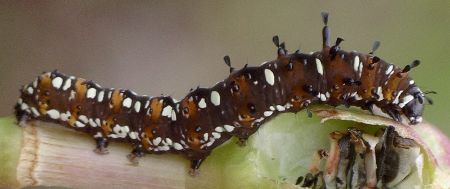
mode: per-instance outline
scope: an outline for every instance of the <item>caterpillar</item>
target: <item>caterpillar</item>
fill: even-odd
[[[108,153],[107,147],[110,141],[129,142],[133,147],[128,159],[135,163],[146,153],[160,154],[169,152],[182,154],[191,161],[191,173],[195,173],[214,148],[236,136],[242,143],[265,122],[282,112],[297,112],[313,104],[320,104],[354,106],[371,111],[375,105],[395,120],[400,121],[404,115],[412,125],[421,122],[425,99],[431,102],[410,77],[408,72],[420,64],[417,60],[402,69],[373,55],[380,43],[374,43],[371,53],[346,52],[339,47],[343,39],[338,37],[334,45],[330,46],[330,31],[328,25],[328,13],[321,13],[324,24],[322,31],[322,50],[312,53],[303,53],[298,50],[289,54],[283,42],[281,44],[277,35],[272,40],[277,48],[277,59],[255,67],[247,66],[238,70],[232,68],[229,57],[225,56],[224,60],[230,69],[230,76],[210,88],[199,88],[192,90],[182,99],[178,101],[168,96],[151,97],[138,95],[130,90],[103,88],[92,81],[65,75],[57,71],[44,73],[20,90],[21,95],[15,107],[16,117],[19,123],[31,120],[41,120],[59,123],[71,128],[87,133],[95,138],[96,146],[94,151],[100,154]]]

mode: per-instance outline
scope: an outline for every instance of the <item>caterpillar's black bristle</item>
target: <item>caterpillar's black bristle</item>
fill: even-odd
[[[380,61],[380,58],[376,56],[374,56],[372,60],[373,63],[376,63]]]
[[[225,63],[226,63],[227,66],[231,67],[231,63],[230,58],[227,54],[225,57],[224,55],[224,59],[223,57]]]
[[[285,42],[281,42],[283,43],[280,43],[279,47],[284,50],[285,48]]]
[[[328,26],[327,27],[328,19],[328,13],[326,12],[322,12],[321,15],[322,15],[322,19],[324,23],[325,26],[324,26],[322,30],[323,44],[323,48],[329,47],[330,32]]]
[[[275,36],[273,36],[272,40],[275,46],[278,48],[280,47],[279,38],[276,34]]]
[[[418,60],[414,60],[412,63],[406,66],[405,67],[402,71],[404,73],[409,72],[411,69],[420,65],[420,61]]]
[[[374,54],[374,53],[380,46],[380,41],[374,41],[374,43],[373,43],[371,52],[368,54]]]
[[[231,74],[234,70],[234,69],[231,65],[231,61],[229,56],[227,54],[225,57],[224,55],[224,59],[223,57],[225,64],[229,67],[229,71]]]
[[[327,25],[328,23],[328,17],[329,13],[324,11],[325,12],[321,12],[322,19],[324,24]]]
[[[336,39],[336,41],[335,46],[339,46],[342,41],[344,41],[344,39],[339,37]]]

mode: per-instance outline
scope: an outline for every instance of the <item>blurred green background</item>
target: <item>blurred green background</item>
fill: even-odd
[[[226,77],[229,70],[221,60],[225,54],[230,54],[233,66],[240,67],[245,64],[256,65],[275,58],[275,48],[270,39],[276,34],[287,43],[287,48],[292,51],[299,48],[304,52],[317,51],[321,46],[321,25],[320,11],[330,11],[330,24],[333,41],[338,35],[346,40],[341,45],[343,49],[369,52],[374,39],[381,41],[381,47],[376,54],[389,62],[403,66],[415,59],[420,59],[423,63],[411,73],[422,90],[433,90],[439,93],[433,97],[435,105],[426,107],[425,119],[439,126],[449,135],[450,129],[447,125],[450,121],[448,96],[450,91],[450,1],[444,0],[425,1],[421,0],[407,1],[301,1],[297,0],[285,1],[255,0],[251,1],[181,1],[0,1],[0,93],[0,116],[12,115],[12,108],[21,85],[28,83],[43,71],[59,70],[70,75],[91,79],[106,87],[129,88],[141,94],[156,95],[163,93],[179,98],[183,97],[190,88],[199,86],[210,86]]]

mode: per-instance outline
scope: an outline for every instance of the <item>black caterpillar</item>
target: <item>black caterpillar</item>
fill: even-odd
[[[339,37],[332,47],[329,41],[328,14],[323,12],[323,50],[305,55],[299,51],[289,54],[276,35],[272,40],[277,48],[278,59],[263,64],[257,67],[246,67],[235,71],[231,66],[229,56],[224,57],[225,62],[230,68],[230,77],[210,88],[198,88],[192,91],[178,103],[169,96],[152,97],[140,96],[129,90],[102,88],[93,82],[62,74],[56,71],[45,73],[21,90],[21,95],[15,108],[17,120],[21,122],[33,119],[56,122],[92,135],[97,142],[96,153],[107,153],[108,141],[117,141],[131,143],[134,148],[129,157],[133,162],[146,153],[163,153],[170,152],[184,154],[191,162],[191,167],[194,172],[214,148],[229,140],[233,136],[237,137],[243,142],[258,129],[261,124],[282,112],[297,112],[312,104],[321,103],[337,106],[339,105],[356,106],[369,110],[376,106],[396,120],[401,122],[401,115],[406,116],[412,125],[421,122],[425,96],[408,74],[410,69],[420,64],[416,61],[402,69],[386,62],[373,54],[380,44],[376,42],[370,54],[342,51],[338,45],[344,40]]]

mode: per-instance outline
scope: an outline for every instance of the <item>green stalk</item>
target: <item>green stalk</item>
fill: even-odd
[[[386,125],[394,125],[399,133],[415,140],[420,144],[424,158],[424,169],[420,172],[416,171],[396,187],[406,188],[415,186],[449,188],[449,174],[438,167],[432,153],[446,150],[449,146],[435,146],[430,150],[427,146],[428,142],[422,140],[413,127],[401,125],[389,119],[357,112],[337,109],[320,106],[311,109],[314,114],[313,118],[308,118],[304,112],[282,114],[262,126],[248,141],[245,147],[239,147],[234,139],[214,150],[201,167],[199,176],[193,177],[188,175],[188,161],[178,155],[173,154],[157,155],[147,155],[141,159],[139,166],[132,166],[126,158],[131,149],[131,145],[114,143],[109,146],[110,155],[98,155],[92,152],[95,144],[90,136],[57,125],[41,122],[33,122],[24,128],[17,127],[13,118],[0,118],[0,132],[2,136],[0,140],[0,188],[15,188],[31,186],[61,186],[69,188],[224,188],[299,188],[294,184],[298,177],[308,173],[315,152],[320,149],[328,150],[330,146],[329,133],[336,131],[345,131],[349,127],[354,127],[362,130],[367,133],[372,134]]]
[[[21,128],[17,127],[14,122],[15,121],[11,116],[6,118],[0,118],[0,171],[0,188],[16,187],[20,186],[16,179],[16,168],[18,163],[21,146],[22,132]]]

